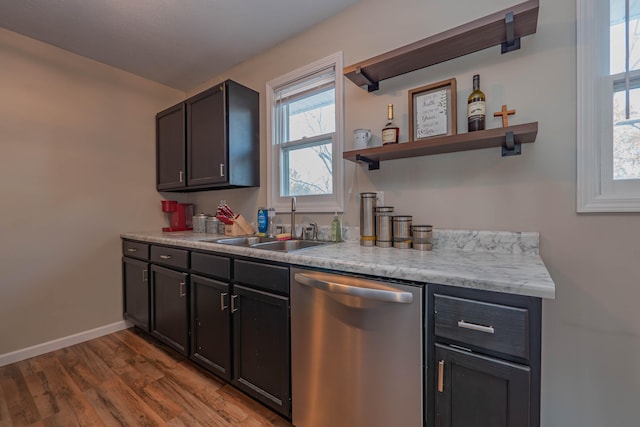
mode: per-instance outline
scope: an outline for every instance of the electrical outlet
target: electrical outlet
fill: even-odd
[[[377,206],[385,206],[384,203],[384,191],[376,191],[377,197],[376,195],[377,201]]]

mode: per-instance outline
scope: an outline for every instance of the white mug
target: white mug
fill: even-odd
[[[357,129],[353,131],[354,139],[354,149],[363,149],[368,147],[370,143],[371,137],[371,131],[368,129]]]

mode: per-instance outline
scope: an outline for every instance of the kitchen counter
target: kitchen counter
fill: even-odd
[[[304,249],[287,253],[214,243],[203,241],[225,237],[221,235],[186,232],[163,233],[159,231],[122,233],[121,238],[153,243],[250,257],[292,264],[410,281],[431,283],[544,298],[555,298],[555,285],[539,255],[538,233],[500,232],[453,230],[433,230],[433,251],[420,251],[412,249],[361,247],[358,241],[349,241]]]

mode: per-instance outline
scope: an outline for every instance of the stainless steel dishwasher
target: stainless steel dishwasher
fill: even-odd
[[[415,286],[371,280],[353,276],[332,274],[305,269],[291,268],[291,314],[292,390],[292,422],[297,427],[423,427],[423,387],[422,288]]]

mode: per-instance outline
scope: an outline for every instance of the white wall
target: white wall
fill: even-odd
[[[576,215],[576,40],[574,0],[541,0],[537,34],[522,39],[522,50],[500,56],[499,46],[383,82],[379,91],[370,94],[346,81],[346,135],[348,148],[352,128],[371,128],[378,138],[386,117],[386,103],[394,103],[401,128],[401,140],[408,137],[408,90],[455,76],[458,84],[458,120],[460,133],[466,131],[465,100],[471,89],[472,75],[479,72],[488,101],[488,112],[498,111],[503,103],[518,111],[509,121],[513,124],[539,121],[537,142],[524,145],[520,157],[502,158],[498,148],[410,159],[382,162],[380,171],[367,171],[365,167],[347,163],[346,190],[355,182],[345,215],[346,223],[358,226],[358,192],[383,189],[386,204],[396,206],[396,211],[414,215],[414,223],[429,223],[440,228],[540,231],[541,235],[541,254],[557,286],[557,299],[543,302],[542,426],[637,426],[637,403],[640,392],[640,244],[640,214]],[[266,81],[342,49],[347,65],[357,62],[515,4],[517,0],[430,2],[418,0],[362,0],[354,7],[297,37],[194,89],[193,93],[228,77],[260,91],[263,103]],[[195,193],[188,197],[204,210],[214,207],[219,198],[226,198],[254,221],[255,207],[266,204],[266,188]],[[266,184],[265,136],[262,131],[261,183]],[[488,127],[500,127],[500,121],[488,115]],[[319,223],[328,226],[331,216],[318,214]],[[265,112],[262,104],[261,129],[265,130]]]
[[[0,28],[0,216],[0,355],[113,323],[122,320],[121,249],[119,235],[122,231],[160,228],[164,222],[160,208],[161,197],[155,190],[155,113],[185,97],[183,93],[5,30]]]

